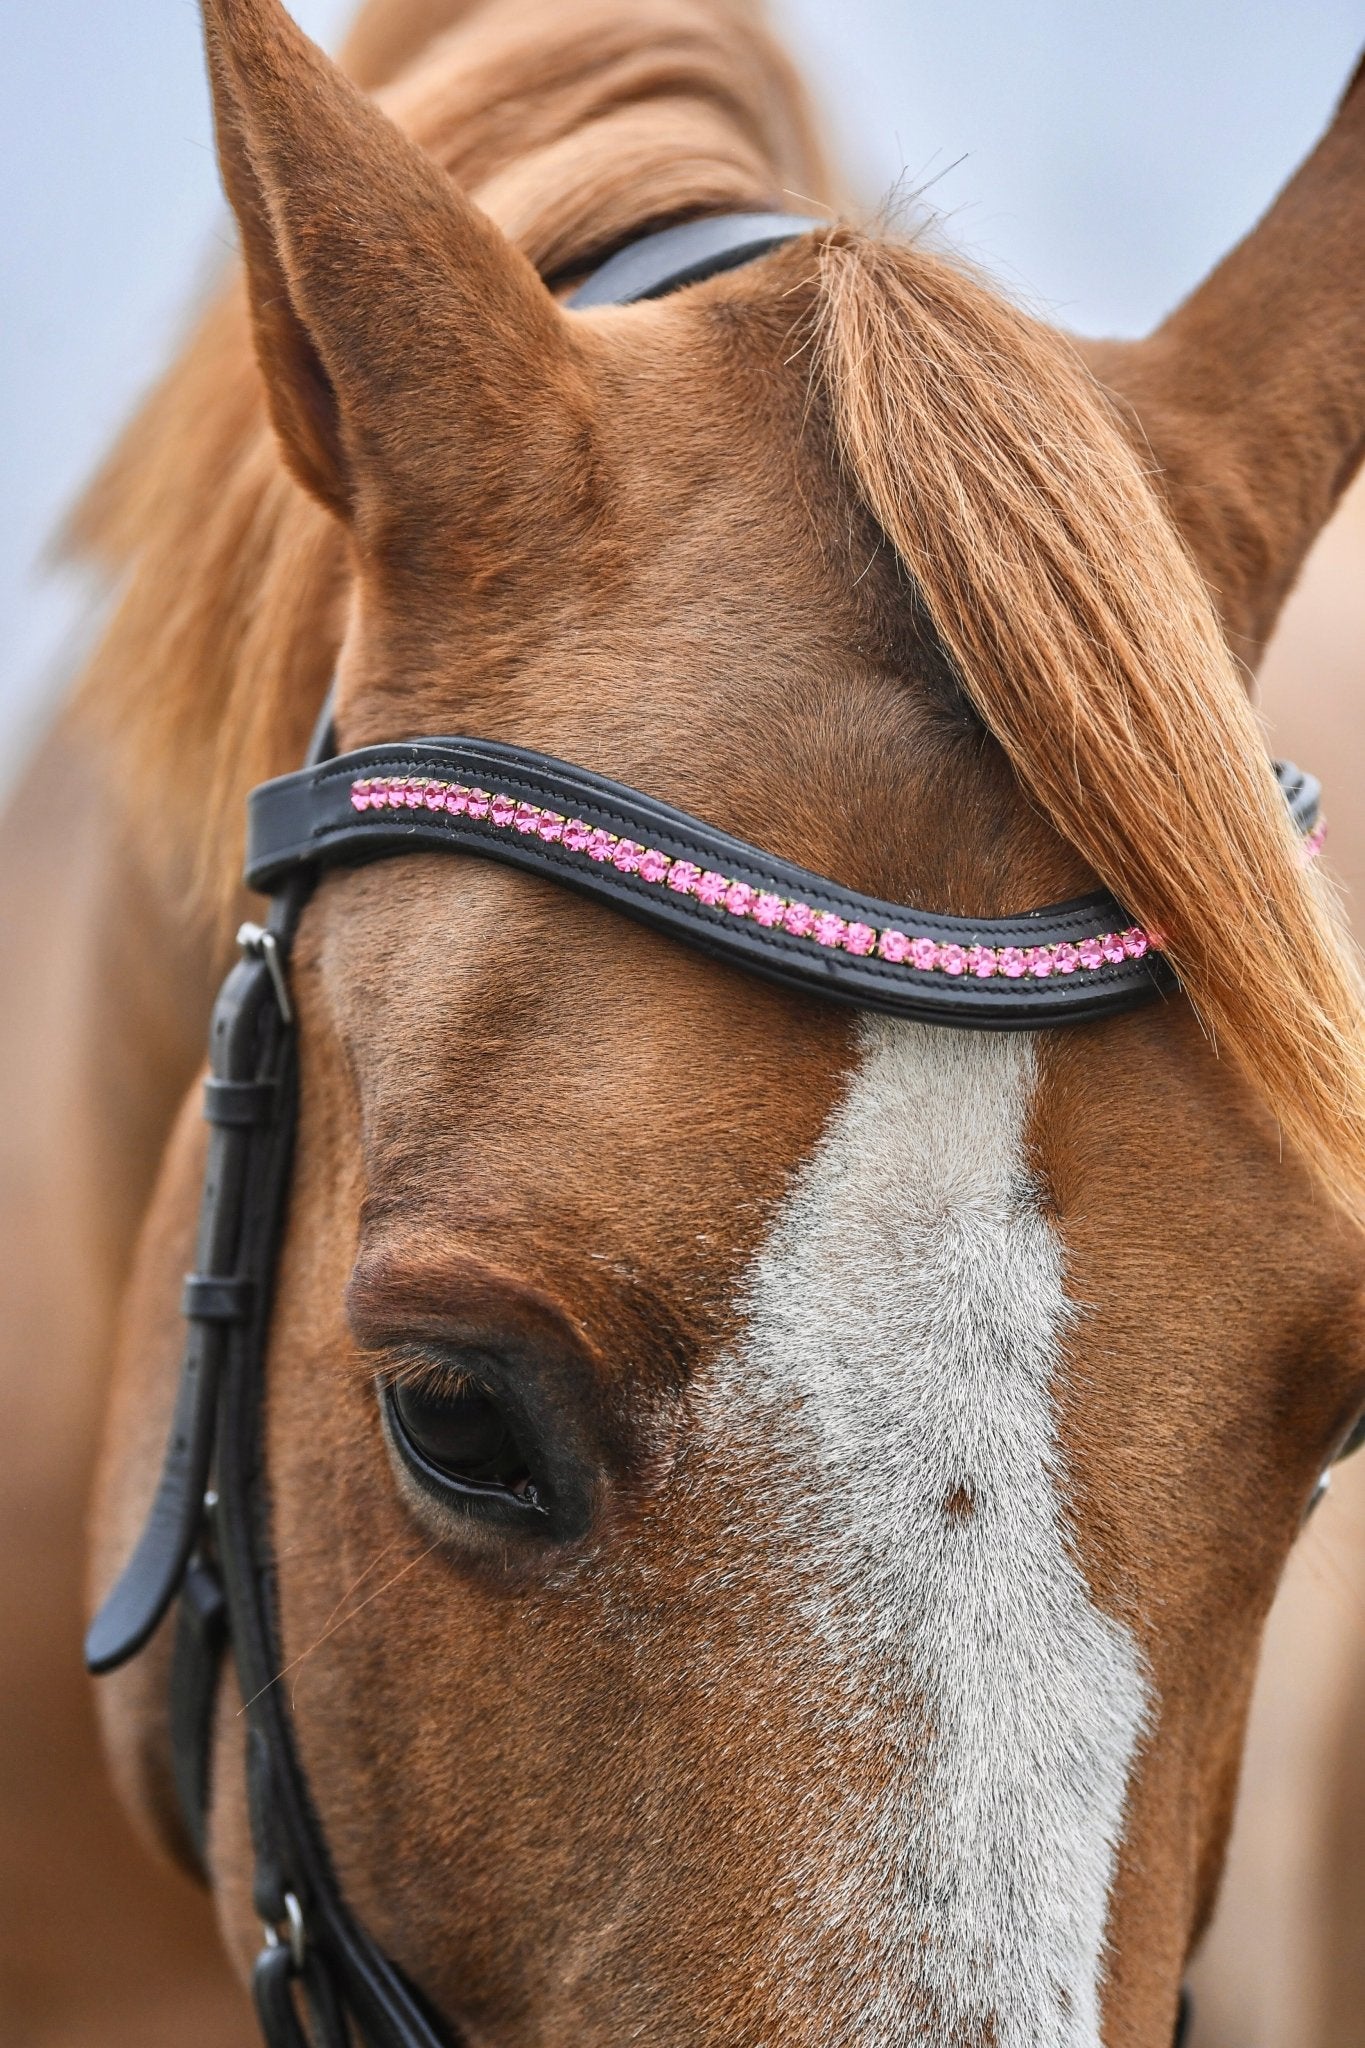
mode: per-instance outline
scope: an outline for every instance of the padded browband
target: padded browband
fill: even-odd
[[[791,864],[621,784],[530,750],[486,741],[442,738],[367,747],[264,784],[251,794],[246,877],[249,887],[272,892],[294,871],[426,851],[474,854],[554,879],[716,958],[792,989],[929,1022],[1009,1030],[1077,1022],[1131,1010],[1176,985],[1170,968],[1107,892],[995,920],[927,912],[864,895]],[[1276,775],[1300,832],[1316,823],[1320,791],[1314,778],[1281,763]]]

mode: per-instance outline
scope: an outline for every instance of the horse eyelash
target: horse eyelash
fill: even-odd
[[[367,1378],[377,1378],[387,1387],[401,1386],[417,1390],[433,1398],[452,1399],[471,1393],[487,1392],[473,1376],[449,1360],[414,1346],[394,1346],[363,1355],[363,1368]]]

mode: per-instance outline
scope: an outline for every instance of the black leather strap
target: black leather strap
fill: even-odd
[[[207,1881],[207,1818],[209,1804],[214,1710],[224,1651],[227,1643],[227,1607],[220,1578],[206,1557],[196,1553],[191,1559],[180,1588],[171,1677],[171,1754],[176,1796],[187,1839],[198,1873]]]
[[[236,1323],[246,1321],[251,1313],[254,1285],[250,1278],[235,1276],[228,1278],[195,1273],[186,1276],[182,1288],[182,1311],[186,1318],[211,1322]]]
[[[156,1495],[135,1551],[92,1622],[85,1643],[86,1663],[94,1674],[115,1668],[143,1647],[175,1597],[200,1532],[214,1444],[216,1402],[229,1333],[251,1307],[252,1278],[240,1266],[243,1217],[254,1150],[252,1125],[216,1122],[211,1126],[196,1249],[196,1271],[186,1281],[183,1300],[187,1326],[179,1389]],[[259,1086],[275,1077],[255,1071],[255,1048],[260,1019],[278,1008],[268,965],[262,958],[243,957],[232,970],[218,999],[210,1032],[216,1079]],[[282,894],[282,903],[301,902],[311,885],[307,877],[295,880]]]
[[[249,1126],[268,1122],[275,1113],[276,1103],[275,1090],[267,1083],[222,1081],[208,1076],[203,1085],[203,1115],[212,1124]]]
[[[1124,910],[1107,892],[1000,919],[967,919],[891,903],[844,888],[622,785],[528,749],[453,737],[363,748],[261,786],[251,796],[246,877],[251,887],[268,890],[295,871],[427,850],[477,854],[553,878],[728,963],[801,992],[931,1022],[1004,1030],[1071,1024],[1133,1009],[1174,984],[1158,954],[1084,965],[1074,950],[1132,925]],[[1066,949],[1048,976],[1002,969],[982,978],[955,958],[953,971],[849,949],[675,889],[680,863],[780,901],[801,905],[869,933],[1006,956],[1011,970],[1036,949]],[[541,833],[529,810],[575,825],[581,822],[633,847],[667,856],[668,870],[658,879]],[[1317,816],[1318,785],[1286,764],[1276,771],[1301,830]],[[505,799],[500,823],[496,804],[451,811],[439,798],[442,789]],[[522,806],[524,829],[506,814]]]
[[[830,224],[819,219],[776,214],[745,214],[708,217],[672,226],[634,242],[608,259],[568,300],[568,306],[580,310],[602,305],[633,303],[657,298],[752,261],[799,236]]]

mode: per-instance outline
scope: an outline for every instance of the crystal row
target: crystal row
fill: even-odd
[[[509,796],[458,783],[405,777],[359,779],[352,784],[351,801],[356,811],[423,808],[484,821],[497,829],[530,835],[737,917],[831,948],[956,977],[1041,979],[1138,959],[1160,945],[1156,936],[1136,927],[1054,945],[998,948],[914,938],[892,927],[879,929],[722,875],[592,825]]]

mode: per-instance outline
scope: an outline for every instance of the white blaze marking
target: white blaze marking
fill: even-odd
[[[1067,1535],[1066,1482],[1052,1400],[1064,1333],[1077,1315],[1064,1294],[1062,1247],[1037,1206],[1023,1147],[1035,1065],[1030,1040],[870,1021],[864,1058],[749,1278],[746,1330],[718,1389],[731,1430],[742,1412],[782,1476],[764,1489],[763,1518],[777,1512],[779,1563],[800,1604],[799,1631],[833,1670],[849,1715],[905,1761],[885,1788],[832,1813],[828,1868],[830,1913],[857,1926],[858,1984],[844,1989],[838,2039],[876,2048],[929,2039],[1006,2048],[1097,2048],[1108,1902],[1131,1765],[1148,1707],[1139,1651],[1129,1631],[1096,1609]]]

